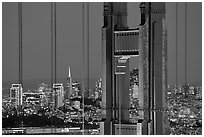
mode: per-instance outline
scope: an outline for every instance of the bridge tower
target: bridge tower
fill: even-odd
[[[102,112],[102,116],[105,120],[101,126],[101,134],[107,134],[105,135],[116,134],[125,134],[135,132],[136,130],[129,132],[121,129],[127,129],[130,125],[124,124],[129,122],[129,87],[130,83],[129,72],[129,57],[138,55],[138,44],[139,30],[137,29],[130,30],[127,26],[127,3],[115,2],[113,3],[104,3],[104,25],[102,28],[102,64],[103,68],[102,89],[102,105],[103,109]],[[136,126],[133,128],[136,129]]]
[[[167,40],[165,24],[165,3],[154,2],[156,3],[140,3],[141,15],[141,22],[139,30],[140,35],[139,44],[139,92],[139,103],[140,109],[139,114],[140,120],[140,124],[142,123],[142,134],[147,134],[151,135],[160,134],[158,135],[165,134],[170,134],[169,129],[170,129],[166,113],[167,109],[166,99],[167,81]]]
[[[105,135],[116,134],[169,134],[169,129],[168,120],[166,116],[166,112],[167,108],[166,101],[167,75],[167,49],[165,21],[165,3],[141,3],[140,7],[141,9],[141,23],[139,29],[130,30],[127,26],[127,3],[104,3],[104,25],[102,28],[102,64],[103,68],[102,89],[102,108],[103,106],[102,117],[106,120],[100,124],[102,134],[107,134]],[[129,123],[129,58],[132,56],[139,56],[139,120],[137,124],[133,124]]]

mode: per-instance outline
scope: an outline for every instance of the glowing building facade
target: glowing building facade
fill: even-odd
[[[12,84],[12,87],[10,89],[10,101],[13,106],[17,108],[18,106],[22,106],[23,102],[23,89],[21,84]]]
[[[54,99],[55,97],[55,109],[59,108],[59,107],[63,106],[64,100],[64,88],[62,83],[56,83],[58,84],[53,84],[53,90],[55,94]]]

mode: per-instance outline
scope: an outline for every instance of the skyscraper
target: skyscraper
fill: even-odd
[[[102,94],[101,96],[102,92],[102,81],[100,78],[97,82],[96,80],[95,91],[95,99],[100,98],[102,98]]]
[[[59,107],[63,106],[64,98],[64,88],[62,83],[55,83],[57,84],[53,84],[53,90],[55,93],[55,97],[54,95],[55,101],[55,109],[59,108]]]
[[[17,108],[17,107],[22,105],[23,100],[22,95],[23,97],[22,93],[23,95],[23,89],[21,84],[12,84],[12,87],[10,89],[10,101],[12,105],[16,108]]]
[[[66,86],[65,100],[68,100],[66,101],[70,102],[70,98],[72,93],[72,80],[70,66],[69,69],[67,81],[67,86],[66,84],[67,88]]]

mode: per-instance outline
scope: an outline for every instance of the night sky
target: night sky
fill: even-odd
[[[38,79],[46,79],[51,77],[51,71],[50,67],[51,59],[51,46],[50,7],[50,3],[23,3],[23,80]],[[81,78],[83,74],[82,39],[82,3],[57,3],[57,78],[66,78],[68,75],[68,68],[70,65],[73,78]],[[18,16],[17,3],[3,3],[2,6],[2,81],[18,80]],[[188,53],[187,58],[187,82],[202,82],[202,3],[188,3],[187,38],[187,49]],[[101,28],[103,25],[103,3],[89,3],[90,11],[90,57],[90,77],[96,79],[101,78],[102,72],[102,53]],[[166,3],[166,22],[168,34],[168,80],[169,84],[175,84],[176,77],[175,72],[176,72],[175,63],[175,55],[176,15],[176,3]],[[178,47],[179,61],[178,72],[179,76],[178,83],[184,83],[184,66],[185,68],[184,60],[185,24],[184,7],[184,3],[179,3],[178,26]],[[128,26],[132,28],[137,28],[140,22],[139,3],[128,3]],[[138,62],[136,58],[134,62]]]

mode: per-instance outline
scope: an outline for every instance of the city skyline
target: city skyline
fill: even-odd
[[[23,3],[23,80],[34,79],[50,79],[50,30],[50,13],[50,3]],[[57,3],[57,61],[58,65],[57,70],[57,74],[58,78],[66,78],[68,75],[68,66],[70,66],[72,70],[73,78],[80,78],[83,74],[82,66],[83,62],[82,53],[81,30],[82,32],[81,24],[82,14],[81,7],[81,3]],[[2,81],[18,80],[18,55],[17,12],[17,3],[3,3],[2,14],[2,73]],[[202,66],[201,59],[202,61],[201,29],[198,28],[201,27],[201,5],[198,3],[188,3],[188,34],[187,38],[188,53],[187,82],[202,82]],[[94,78],[96,79],[101,78],[102,72],[101,63],[101,32],[100,28],[103,24],[102,12],[103,10],[103,3],[89,3],[90,11],[90,48],[89,56],[90,62],[90,78]],[[166,21],[168,32],[168,84],[175,84],[175,3],[166,3],[167,10]],[[178,20],[178,34],[179,32],[178,44],[179,64],[178,69],[178,83],[184,83],[184,32],[184,3],[179,3]],[[139,3],[128,3],[128,26],[130,27],[137,28],[139,24],[140,20]],[[73,11],[76,16],[70,20],[69,18],[72,14]]]

